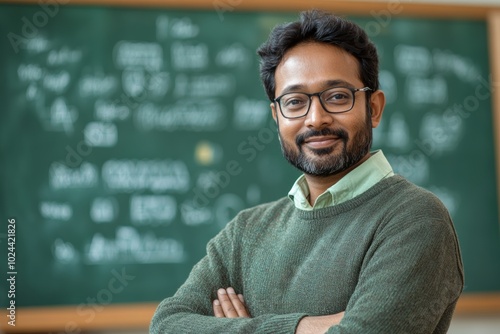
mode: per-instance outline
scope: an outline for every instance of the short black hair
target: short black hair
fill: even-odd
[[[329,44],[341,48],[353,56],[358,60],[361,79],[364,85],[369,87],[374,91],[379,89],[378,69],[379,63],[376,47],[361,27],[346,19],[324,11],[315,9],[301,12],[299,21],[278,25],[271,32],[267,41],[260,46],[257,52],[260,57],[260,76],[269,99],[273,101],[275,97],[275,72],[284,55],[288,50],[301,43],[308,42],[315,42]]]

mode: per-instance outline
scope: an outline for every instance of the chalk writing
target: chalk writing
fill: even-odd
[[[229,68],[249,65],[251,61],[251,55],[249,51],[242,44],[238,43],[234,43],[218,52],[215,59],[216,64],[222,67],[229,67]]]
[[[413,73],[417,72],[423,74],[428,73],[432,68],[432,56],[430,52],[427,48],[418,46],[403,45],[399,45],[394,48],[395,60],[395,65],[398,70],[404,74]]]
[[[173,68],[178,70],[195,69],[205,69],[208,65],[208,47],[205,43],[194,44],[190,44],[177,42],[172,44],[171,49],[171,56],[172,64]]]
[[[128,95],[132,97],[136,97],[140,95],[145,91],[146,87],[146,77],[143,69],[137,68],[131,69],[125,69],[122,74],[122,84],[124,92]]]
[[[419,138],[422,138],[421,143],[429,150],[427,154],[435,154],[439,156],[446,152],[451,152],[457,149],[463,136],[464,128],[464,123],[460,118],[458,121],[450,122],[441,113],[429,112],[424,115],[419,132]]]
[[[192,78],[190,90],[189,91],[190,95],[197,97],[224,96],[230,95],[233,91],[235,86],[236,81],[232,75],[224,74],[217,74],[215,75],[206,75],[196,76]]]
[[[130,218],[132,223],[136,225],[152,225],[169,224],[176,218],[177,204],[175,198],[171,196],[163,195],[133,195],[130,200]]]
[[[235,86],[235,80],[233,76],[226,74],[204,75],[200,75],[189,77],[183,74],[176,76],[174,94],[178,97],[186,96],[201,97],[207,97],[228,96],[232,94]]]
[[[213,220],[213,216],[212,211],[209,207],[204,207],[197,205],[191,201],[186,201],[182,203],[180,208],[181,214],[181,218],[184,223],[189,226],[195,226],[209,223]]]
[[[268,102],[261,100],[249,99],[243,96],[239,96],[235,99],[234,106],[234,115],[233,124],[236,129],[245,130],[253,130],[260,129],[265,126],[266,123],[270,114],[270,107]]]
[[[61,71],[58,73],[47,73],[44,78],[43,83],[44,88],[49,91],[60,94],[65,91],[68,86],[70,82],[70,74],[66,71]]]
[[[162,108],[152,103],[142,104],[137,111],[134,118],[135,124],[138,129],[146,131],[156,130],[173,131],[179,130],[200,131],[216,131],[224,128],[226,121],[226,114],[225,107],[215,100],[209,99],[201,102],[190,100],[180,100],[175,104]]]
[[[98,171],[96,166],[88,162],[84,162],[77,168],[70,168],[58,162],[53,162],[49,168],[49,184],[52,189],[83,188],[88,188],[96,186],[98,183]]]
[[[28,87],[26,91],[26,96],[27,100],[31,101],[35,100],[39,92],[38,90],[38,86],[36,84],[32,83],[28,86]]]
[[[458,78],[465,81],[474,82],[480,77],[480,73],[479,69],[475,66],[471,60],[455,54],[448,50],[433,50],[433,58],[436,70],[446,73],[451,73],[455,74]]]
[[[155,43],[120,41],[115,46],[113,51],[114,61],[116,66],[121,69],[129,67],[140,67],[149,70],[160,70],[163,66],[163,49],[159,44]]]
[[[36,81],[41,79],[43,75],[44,71],[39,65],[35,64],[20,64],[17,71],[19,80],[22,81]]]
[[[94,111],[94,115],[96,119],[107,122],[118,121],[123,121],[129,118],[131,113],[129,108],[126,106],[119,106],[109,101],[103,100],[97,100],[95,104]]]
[[[26,42],[26,50],[32,53],[41,53],[46,51],[50,49],[50,45],[49,40],[44,37],[40,34],[38,36],[31,38],[27,39]]]
[[[147,88],[148,93],[148,97],[158,97],[163,98],[165,94],[169,91],[171,85],[170,80],[170,74],[166,72],[155,72],[149,76],[149,84]]]
[[[108,223],[114,221],[118,214],[118,204],[115,198],[109,197],[98,197],[93,200],[91,205],[90,212],[90,216],[93,221],[97,223]]]
[[[79,92],[82,97],[97,96],[103,96],[108,95],[116,91],[118,87],[117,79],[110,75],[106,75],[100,72],[93,74],[87,74],[82,76],[79,83]]]
[[[199,174],[196,180],[196,187],[201,189],[205,191],[210,188],[217,185],[216,181],[217,179],[217,171],[215,170],[204,170],[199,173]]]
[[[72,243],[68,242],[64,242],[62,239],[58,238],[54,241],[52,248],[52,252],[54,256],[55,261],[59,263],[73,263],[78,261],[79,257],[78,253]]]
[[[73,216],[73,210],[70,204],[66,203],[47,201],[42,201],[39,206],[42,217],[47,219],[54,220],[68,221]]]
[[[60,98],[55,99],[50,109],[49,129],[55,131],[64,131],[67,133],[71,133],[74,129],[73,125],[78,117],[77,109],[71,106],[68,106],[65,99],[60,97]]]
[[[179,192],[183,192],[187,191],[189,187],[190,177],[186,164],[182,161],[170,160],[110,160],[105,162],[102,168],[102,176],[104,184],[111,190],[128,192],[140,190],[150,190],[154,192],[174,191]]]
[[[89,264],[114,263],[177,263],[185,261],[185,253],[183,244],[179,241],[174,239],[156,237],[153,233],[149,232],[141,234],[134,227],[122,226],[117,228],[115,238],[108,238],[97,232],[85,247],[84,256],[85,262]]]
[[[436,76],[433,78],[425,78],[417,76],[408,76],[406,83],[406,94],[410,103],[421,104],[444,104],[448,99],[448,89],[446,80],[441,76]]]
[[[64,47],[58,50],[51,50],[47,57],[47,64],[52,66],[56,66],[76,63],[80,61],[82,57],[82,50],[72,50],[67,47]]]
[[[200,30],[198,26],[192,22],[188,16],[183,18],[177,18],[172,20],[170,31],[172,38],[185,39],[192,38],[198,36]]]
[[[111,147],[116,145],[118,141],[118,133],[116,125],[112,123],[96,122],[90,122],[85,126],[84,133],[85,143],[90,146],[103,147]]]

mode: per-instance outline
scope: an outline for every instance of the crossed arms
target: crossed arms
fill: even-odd
[[[213,300],[213,309],[215,317],[220,318],[250,318],[250,315],[246,308],[243,295],[241,294],[236,294],[233,288],[231,287],[226,289],[222,288],[217,291],[217,295],[218,299]],[[332,326],[339,324],[345,312],[342,312],[337,314],[322,316],[308,316],[301,319],[298,324],[295,334],[307,334],[324,333]]]

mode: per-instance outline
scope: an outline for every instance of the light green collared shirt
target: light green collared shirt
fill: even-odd
[[[299,177],[289,192],[288,195],[298,209],[310,211],[308,210],[323,208],[339,204],[355,197],[361,194],[383,179],[394,175],[392,168],[381,150],[377,150],[365,161],[360,165],[351,171],[335,184],[329,188],[317,198],[313,207],[309,203],[308,198],[310,194],[308,185],[304,175]]]

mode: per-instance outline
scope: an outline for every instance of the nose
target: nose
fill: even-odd
[[[311,98],[309,111],[306,116],[305,125],[312,128],[319,129],[329,126],[333,121],[333,115],[329,113],[325,110],[321,104],[318,96],[312,96]]]

